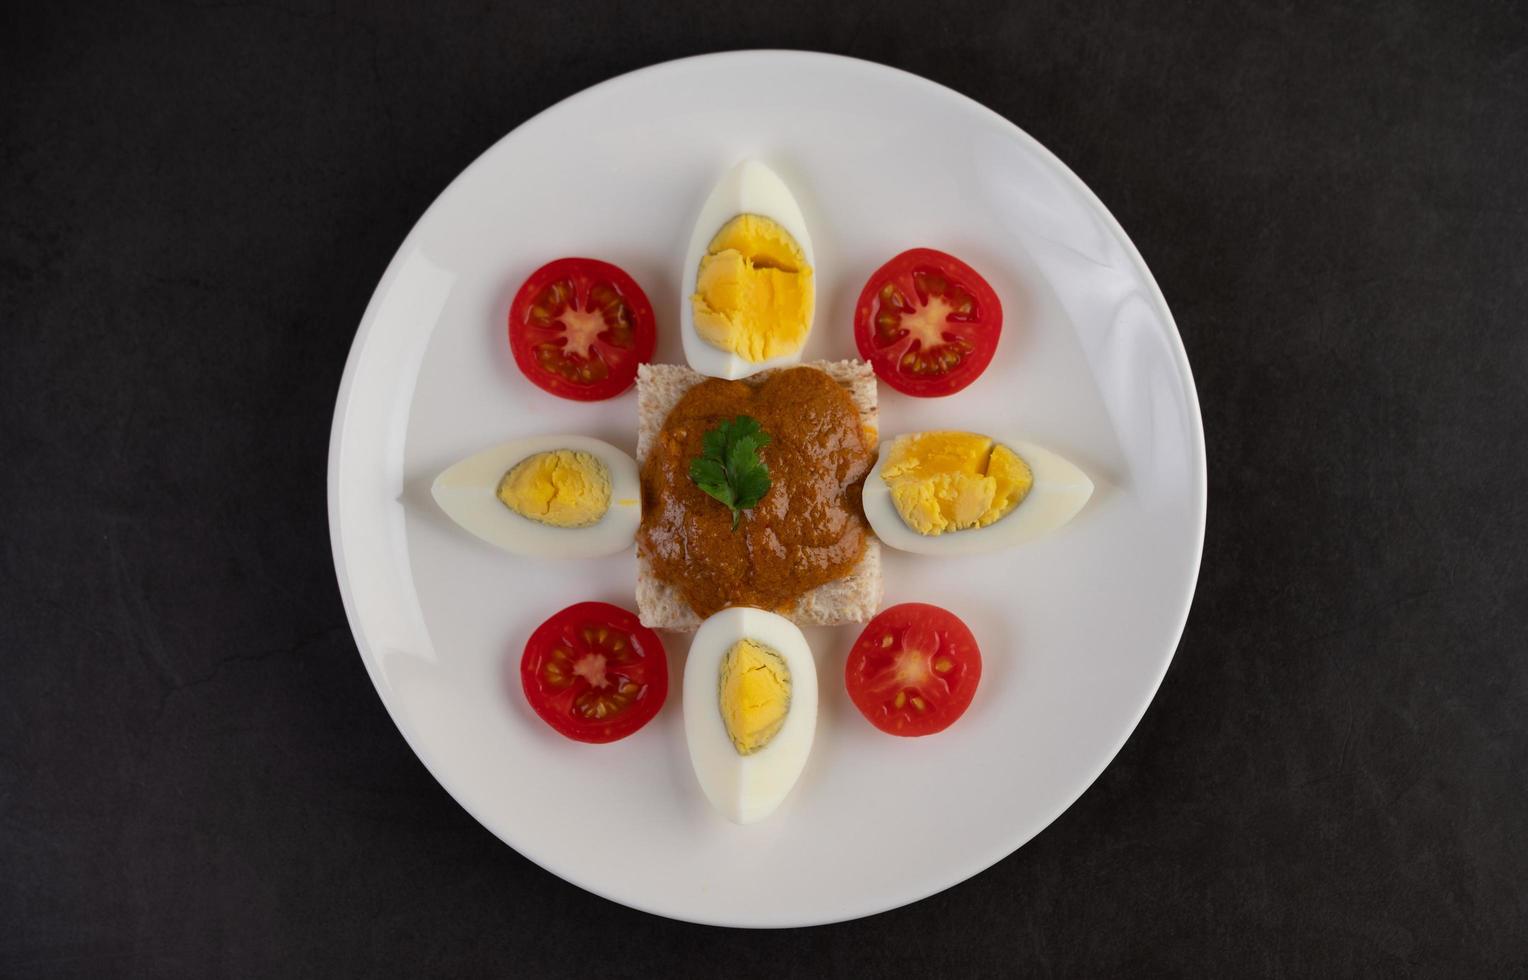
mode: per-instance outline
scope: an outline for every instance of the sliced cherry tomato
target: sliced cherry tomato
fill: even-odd
[[[626,390],[634,381],[638,364],[650,361],[656,344],[655,316],[647,296],[631,277],[617,266],[587,258],[563,258],[544,265],[530,276],[515,295],[509,313],[509,340],[517,365],[529,380],[548,392],[568,399],[588,401],[610,398]]]
[[[537,627],[528,640],[521,663],[521,679],[525,695],[532,709],[557,732],[577,741],[599,743],[615,741],[638,731],[658,713],[668,693],[668,666],[663,644],[652,630],[641,625],[636,614],[605,602],[582,602],[562,610]]]
[[[915,248],[895,256],[872,275],[862,290],[855,310],[855,334],[858,350],[884,382],[906,394],[923,397],[946,396],[967,387],[984,371],[994,355],[1002,325],[1002,309],[996,293],[980,274],[956,257],[929,248]]]
[[[963,622],[952,613],[937,606],[920,603],[907,603],[889,607],[871,620],[853,646],[846,662],[846,684],[849,696],[861,713],[880,730],[898,736],[922,736],[942,731],[959,718],[969,706],[980,680],[983,663],[975,638]]]

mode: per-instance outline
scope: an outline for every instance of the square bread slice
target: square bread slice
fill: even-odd
[[[861,623],[871,619],[881,604],[883,591],[880,544],[870,533],[862,559],[845,577],[826,583],[804,594],[785,615],[799,626]],[[683,365],[649,364],[639,366],[637,377],[638,420],[637,461],[641,468],[668,414],[687,390],[707,378]],[[676,590],[656,577],[639,544],[637,558],[636,599],[640,621],[650,628],[693,632],[702,622]],[[810,362],[806,365],[823,370],[846,391],[870,433],[878,433],[878,410],[876,378],[869,364],[856,360]],[[766,378],[770,372],[760,372],[755,379]]]

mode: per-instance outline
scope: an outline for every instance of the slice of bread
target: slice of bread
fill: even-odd
[[[879,541],[867,530],[866,547],[859,563],[844,577],[824,584],[804,594],[785,615],[800,626],[867,622],[879,608],[883,592]],[[690,388],[707,378],[684,365],[650,364],[639,366],[637,377],[638,422],[637,463],[642,466],[670,411]],[[696,630],[701,621],[677,590],[656,577],[639,543],[637,558],[636,599],[640,621],[650,628],[684,631]],[[848,360],[832,362],[820,361],[805,365],[823,370],[846,391],[873,438],[878,432],[877,386],[872,368],[864,361]],[[770,372],[762,372],[754,378],[766,378]]]

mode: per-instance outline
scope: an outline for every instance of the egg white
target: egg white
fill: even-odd
[[[716,613],[703,622],[693,638],[685,668],[682,697],[685,732],[692,764],[704,795],[719,812],[736,823],[749,824],[769,816],[787,796],[805,767],[815,733],[818,697],[816,664],[804,636],[794,624],[779,615],[751,607],[731,607]],[[723,658],[739,640],[750,638],[780,653],[791,675],[790,707],[780,730],[765,747],[746,757],[738,754],[726,730],[719,701],[720,671]]]
[[[773,170],[756,160],[745,160],[730,171],[718,182],[699,212],[684,261],[680,303],[680,330],[687,361],[692,369],[704,375],[732,380],[746,377],[764,370],[799,363],[802,350],[756,363],[714,347],[700,336],[694,325],[692,300],[697,288],[699,266],[712,239],[728,221],[741,214],[755,214],[770,218],[791,234],[814,270],[813,289],[821,282],[805,220],[799,205],[785,183]]]
[[[1086,505],[1095,487],[1090,478],[1071,462],[1045,448],[1023,440],[990,437],[1019,455],[1029,465],[1034,482],[1027,496],[1007,515],[986,527],[961,530],[931,536],[921,534],[906,525],[892,500],[891,489],[880,475],[895,439],[883,440],[877,462],[863,484],[862,501],[865,516],[878,538],[886,545],[907,552],[930,555],[976,554],[1003,549],[1032,539],[1066,524]]]
[[[438,505],[460,526],[487,542],[514,554],[539,558],[588,558],[616,554],[633,545],[641,514],[639,473],[635,461],[620,449],[597,439],[572,435],[546,435],[515,440],[482,451],[451,466],[435,479],[431,492]],[[611,479],[611,506],[597,523],[583,528],[561,528],[539,523],[512,511],[495,495],[501,479],[515,464],[535,454],[561,449],[588,452],[605,464]]]

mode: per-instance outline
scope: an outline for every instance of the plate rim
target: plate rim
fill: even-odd
[[[801,928],[828,925],[865,918],[920,902],[970,880],[1018,851],[1055,822],[1088,792],[1127,744],[1153,701],[1181,645],[1202,569],[1208,506],[1208,466],[1201,408],[1197,388],[1178,325],[1157,282],[1132,239],[1096,194],[1054,153],[1015,122],[960,91],[904,69],[863,58],[801,49],[761,48],[708,53],[662,61],[616,75],[574,93],[529,116],[485,148],[444,187],[418,217],[395,250],[366,305],[349,350],[337,393],[330,434],[326,489],[331,552],[347,624],[368,677],[387,714],[415,756],[449,797],[490,834],[540,869],[605,900],[652,915],[705,926],[758,929]],[[496,829],[455,793],[418,737],[402,722],[377,660],[359,625],[340,529],[338,488],[345,422],[361,355],[375,326],[378,311],[422,227],[459,185],[507,140],[542,117],[641,76],[681,70],[695,64],[762,57],[832,62],[850,70],[900,76],[900,80],[959,100],[1021,140],[1101,218],[1118,241],[1166,327],[1174,366],[1188,398],[1189,435],[1194,451],[1190,460],[1196,501],[1191,577],[1178,614],[1176,631],[1141,702],[1119,740],[1071,799],[1010,845],[1000,843],[997,853],[981,852],[957,870],[949,880],[909,897],[899,897],[829,918],[785,919],[765,923],[728,921],[682,915],[614,895],[545,864]]]

